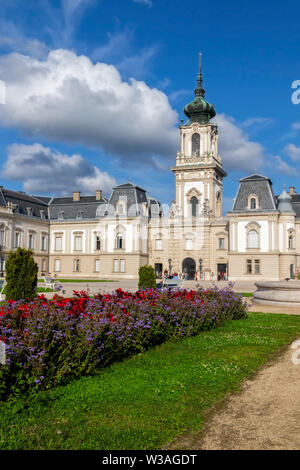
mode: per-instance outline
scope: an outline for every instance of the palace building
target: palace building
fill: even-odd
[[[192,279],[196,271],[206,280],[215,280],[219,277],[231,280],[278,280],[297,275],[300,264],[300,197],[293,186],[276,197],[274,193],[271,180],[266,176],[255,174],[241,179],[232,209],[226,216],[222,215],[223,180],[226,176],[218,149],[218,126],[211,121],[216,114],[214,106],[205,100],[205,92],[202,85],[202,73],[200,68],[194,100],[184,107],[187,123],[182,122],[180,127],[181,147],[177,154],[175,164],[171,169],[174,174],[176,199],[172,202],[168,211],[164,211],[159,201],[133,183],[126,183],[114,187],[109,198],[104,197],[100,189],[92,196],[85,196],[76,191],[70,197],[47,197],[30,195],[0,187],[0,276],[5,270],[5,262],[8,252],[20,246],[32,249],[39,268],[39,274],[51,272],[59,277],[112,279],[117,278],[137,279],[139,266],[151,264],[158,275],[164,271],[185,273]]]

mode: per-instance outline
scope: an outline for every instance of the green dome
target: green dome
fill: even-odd
[[[202,86],[202,74],[201,67],[198,76],[198,85],[195,91],[195,99],[184,107],[184,112],[189,119],[189,123],[196,122],[201,124],[208,123],[216,114],[213,103],[212,105],[204,99],[205,91]]]

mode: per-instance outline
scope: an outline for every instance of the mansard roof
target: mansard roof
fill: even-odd
[[[0,193],[0,205],[7,206],[9,203],[13,205],[14,212],[21,215],[33,217],[41,218],[41,210],[45,219],[48,219],[47,203],[39,199],[34,196],[29,195],[24,192],[20,191],[13,191],[2,187]],[[28,211],[30,208],[30,212]]]
[[[128,182],[114,187],[111,195],[107,204],[100,208],[99,208],[98,216],[115,216],[117,205],[122,199],[126,205],[126,215],[129,217],[134,217],[138,216],[142,214],[142,210],[141,205],[148,202],[147,196],[145,190],[137,186],[132,183]]]
[[[73,201],[73,196],[63,197],[58,197],[52,198],[49,204],[50,218],[52,220],[73,220],[96,219],[98,216],[99,206],[105,206],[107,202],[106,198],[102,196],[100,200],[96,198],[96,195],[92,196],[81,196],[78,201]]]
[[[254,174],[247,177],[240,179],[240,182],[236,198],[231,212],[252,212],[277,211],[277,201],[273,191],[272,182],[269,178],[262,175]],[[253,194],[257,196],[259,203],[258,208],[253,210],[248,208],[248,197]]]

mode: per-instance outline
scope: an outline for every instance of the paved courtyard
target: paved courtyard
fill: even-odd
[[[112,292],[118,288],[134,292],[138,289],[138,280],[123,280],[117,280],[113,282],[68,282],[62,283],[63,287],[62,294],[67,297],[72,296],[74,290],[79,291],[84,290],[92,295],[98,293],[107,293]],[[298,308],[257,305],[254,304],[250,306],[249,310],[253,312],[274,313],[300,314],[300,309]],[[208,281],[197,282],[193,281],[185,281],[184,286],[189,289],[195,289],[197,285],[207,288],[216,285],[220,288],[225,288],[229,283],[225,281],[214,282]],[[237,292],[246,292],[251,293],[255,291],[256,289],[254,282],[246,281],[238,281],[234,283],[234,290]],[[46,296],[50,298],[55,294],[47,292]],[[247,301],[251,304],[252,298],[245,298],[245,301]],[[38,286],[44,286],[41,282]]]
[[[111,292],[118,288],[120,288],[124,290],[135,291],[138,289],[138,280],[125,280],[123,279],[112,282],[68,282],[62,283],[64,292],[65,291],[64,295],[68,296],[72,295],[73,290],[89,290],[89,293],[93,294],[99,292]],[[245,281],[240,281],[235,283],[234,290],[238,292],[252,292],[255,290],[255,286],[253,282]],[[190,289],[195,289],[198,284],[205,288],[210,287],[214,285],[214,283],[209,281],[203,281],[199,282],[191,281],[185,281],[183,287]],[[227,286],[229,282],[220,281],[215,283],[219,288],[223,288]],[[43,286],[43,284],[41,283],[38,285]]]

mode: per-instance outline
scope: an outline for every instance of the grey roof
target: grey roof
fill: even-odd
[[[293,209],[296,214],[296,219],[300,219],[300,194],[291,194],[292,199],[292,203]]]
[[[3,187],[1,185],[0,190],[0,206],[6,206],[6,202],[2,192]]]
[[[284,188],[281,194],[277,197],[278,205],[278,210],[281,212],[294,212],[294,211],[292,203],[292,197],[286,192],[285,188]]]
[[[252,212],[273,211],[277,211],[277,202],[274,194],[271,180],[264,176],[255,174],[244,178],[240,179],[240,183],[236,198],[233,207],[232,212]],[[259,206],[256,210],[248,209],[248,198],[251,194],[255,194],[258,198],[259,202]]]
[[[43,210],[44,218],[47,219],[48,217],[48,205],[44,202],[40,200],[21,191],[15,191],[9,190],[5,188],[1,188],[1,196],[3,200],[4,204],[1,204],[7,206],[9,202],[14,205],[14,209],[15,213],[26,216],[41,218],[41,213]],[[30,208],[31,212],[27,212]]]
[[[141,204],[149,202],[148,201],[145,190],[129,182],[114,187],[112,193],[108,202],[104,207],[100,207],[98,214],[100,216],[114,216],[116,212],[117,204],[120,200],[124,201],[126,205],[126,215],[129,217],[136,217],[142,214]]]
[[[107,199],[103,197],[99,200],[96,199],[96,196],[80,196],[79,201],[74,201],[72,196],[70,197],[66,197],[54,198],[51,200],[49,205],[50,217],[51,220],[74,220],[95,219],[98,217],[99,207],[106,205]]]

